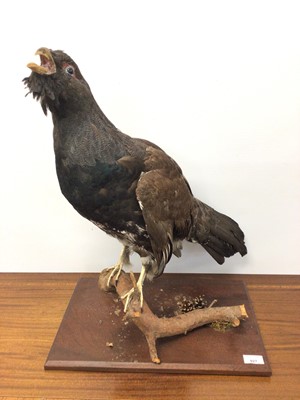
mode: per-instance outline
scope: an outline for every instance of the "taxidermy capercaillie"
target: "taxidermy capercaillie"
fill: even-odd
[[[221,265],[226,258],[238,252],[243,256],[247,253],[243,233],[236,222],[227,216],[216,211],[193,196],[191,189],[180,168],[175,161],[156,145],[146,140],[131,137],[123,133],[112,124],[100,109],[92,94],[91,90],[73,59],[62,51],[54,51],[47,48],[41,48],[36,52],[40,56],[41,66],[34,63],[27,64],[33,73],[23,81],[35,99],[40,100],[44,113],[51,112],[54,126],[53,133],[57,175],[62,193],[78,212],[108,234],[116,238],[122,243],[123,247],[119,260],[112,270],[111,277],[119,274],[123,266],[129,263],[130,252],[137,252],[141,258],[142,268],[137,284],[142,306],[143,300],[142,288],[145,278],[151,279],[162,274],[172,255],[180,257],[183,240],[199,244]],[[133,293],[133,289],[125,295],[127,308]]]

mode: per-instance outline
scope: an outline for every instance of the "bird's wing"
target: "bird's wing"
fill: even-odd
[[[193,199],[191,191],[185,179],[179,166],[168,156],[161,149],[150,146],[146,149],[145,166],[145,171],[141,176],[138,182],[136,192],[145,222],[147,231],[149,235],[154,255],[158,264],[159,274],[163,272],[164,267],[171,257],[173,249],[173,240],[180,240],[186,238],[191,226],[191,210]]]

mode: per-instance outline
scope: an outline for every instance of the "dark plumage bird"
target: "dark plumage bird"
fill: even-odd
[[[64,52],[41,48],[37,52],[41,60],[41,66],[30,62],[31,75],[23,81],[35,99],[40,100],[45,115],[49,109],[52,114],[54,128],[53,133],[57,175],[62,193],[78,212],[108,234],[118,239],[124,245],[121,255],[110,276],[118,275],[123,265],[129,263],[129,257],[132,250],[141,256],[142,269],[137,285],[140,292],[141,305],[143,301],[142,286],[145,278],[151,279],[160,275],[173,254],[180,257],[183,240],[201,244],[204,248],[220,265],[225,259],[239,252],[243,257],[247,252],[244,242],[244,234],[234,220],[218,212],[194,197],[189,185],[175,161],[156,145],[146,140],[133,138],[123,133],[112,124],[100,109],[93,96],[88,84],[83,77],[76,63]],[[128,304],[133,293],[132,289],[126,296]]]

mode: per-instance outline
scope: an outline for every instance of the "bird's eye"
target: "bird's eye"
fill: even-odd
[[[75,70],[74,69],[72,66],[67,66],[65,69],[66,72],[70,75],[74,75]]]

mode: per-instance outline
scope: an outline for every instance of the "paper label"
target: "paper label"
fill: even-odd
[[[245,364],[260,364],[260,365],[264,364],[264,360],[262,355],[243,355],[244,363]]]

